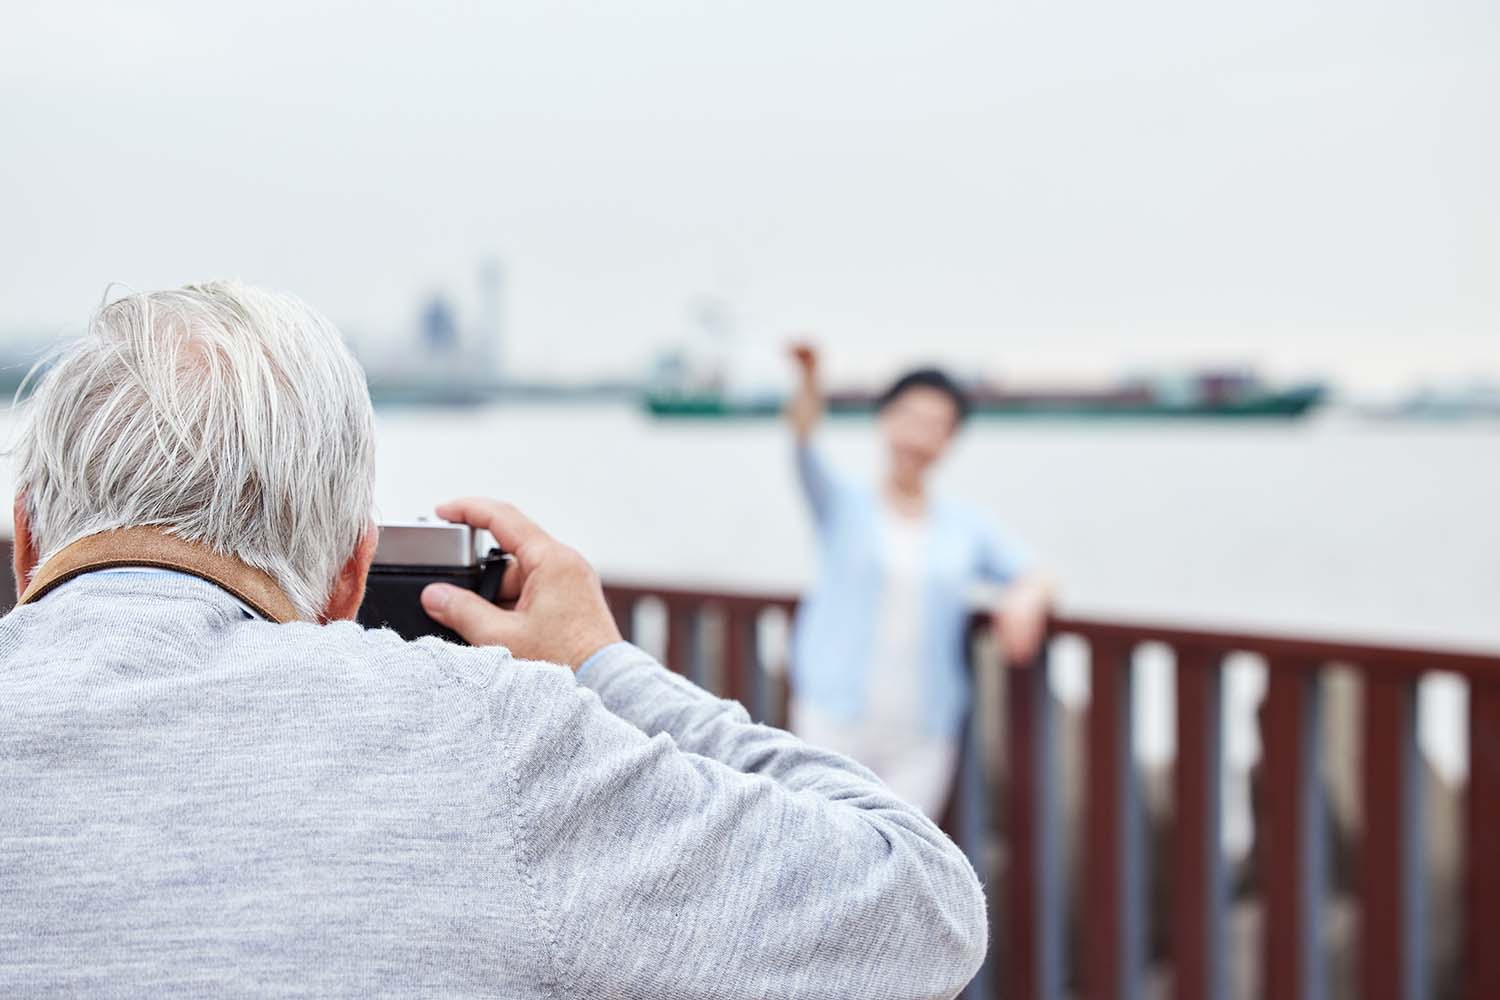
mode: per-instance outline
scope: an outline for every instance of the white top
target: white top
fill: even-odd
[[[834,719],[807,703],[793,703],[792,729],[809,742],[852,757],[873,770],[894,792],[936,820],[946,801],[957,758],[957,746],[951,738],[929,735],[924,728],[924,696],[920,673],[927,550],[930,543],[930,521],[924,516],[908,517],[883,506],[880,510],[882,584],[867,700],[863,716],[850,724]]]
[[[892,733],[920,736],[923,725],[923,697],[918,672],[922,651],[922,606],[924,602],[924,551],[928,537],[928,523],[925,517],[904,516],[887,508],[881,512],[883,583],[878,613],[866,715],[867,724]]]

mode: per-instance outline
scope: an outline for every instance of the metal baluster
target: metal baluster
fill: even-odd
[[[1086,864],[1089,905],[1086,909],[1089,957],[1085,972],[1088,995],[1095,1000],[1139,1000],[1143,983],[1146,914],[1142,874],[1145,858],[1141,803],[1133,751],[1132,697],[1134,670],[1130,643],[1095,640],[1091,655],[1091,697],[1088,726],[1088,848]]]
[[[1006,909],[1002,923],[1007,950],[1001,975],[996,978],[1000,996],[1030,1000],[1053,1000],[1061,996],[1063,975],[1063,883],[1061,865],[1064,852],[1058,833],[1058,794],[1061,783],[1054,750],[1054,720],[1045,653],[1034,665],[1007,668],[1007,692],[1010,800],[1006,805],[1010,847],[1006,876]]]
[[[1469,773],[1465,893],[1466,919],[1465,1000],[1492,1000],[1500,995],[1500,945],[1495,941],[1500,922],[1500,850],[1495,849],[1500,829],[1500,678],[1493,673],[1483,677],[1471,676],[1469,688]]]
[[[1283,659],[1270,664],[1262,740],[1265,764],[1262,803],[1268,814],[1259,826],[1266,834],[1266,845],[1259,858],[1265,893],[1265,996],[1294,1000],[1320,1000],[1325,994],[1326,977],[1319,931],[1326,892],[1326,871],[1323,794],[1318,765],[1320,757],[1319,706],[1321,695],[1314,663]]]
[[[1175,827],[1172,835],[1174,996],[1179,1000],[1222,1000],[1228,995],[1225,938],[1228,897],[1222,846],[1222,655],[1210,647],[1178,648],[1176,666],[1177,756],[1174,775],[1175,797]]]
[[[1426,994],[1426,973],[1421,914],[1424,897],[1421,881],[1421,788],[1416,726],[1416,685],[1414,679],[1367,674],[1363,686],[1364,700],[1362,749],[1363,841],[1360,859],[1360,995],[1367,1000],[1421,1000]]]

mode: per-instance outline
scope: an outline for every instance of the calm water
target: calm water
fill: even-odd
[[[975,422],[966,432],[940,475],[940,486],[991,513],[995,523],[1025,542],[1061,578],[1064,604],[1071,611],[1324,633],[1351,638],[1500,647],[1500,423],[1403,424],[1354,421],[1337,415],[1296,424]],[[811,573],[810,526],[791,469],[789,436],[776,422],[677,423],[652,421],[628,406],[527,405],[474,410],[384,410],[379,413],[379,514],[398,519],[429,511],[435,501],[471,491],[512,499],[558,536],[586,552],[607,575],[737,586],[795,588]],[[852,419],[827,424],[822,439],[830,458],[848,474],[875,478],[881,465],[873,424]],[[0,488],[11,491],[9,463],[0,463]],[[12,421],[0,414],[0,434],[8,441]]]

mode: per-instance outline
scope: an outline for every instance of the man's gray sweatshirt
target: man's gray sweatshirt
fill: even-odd
[[[349,623],[279,625],[251,618],[226,591],[186,575],[121,571],[87,574],[0,619],[0,995],[76,994],[479,995],[515,998],[950,998],[974,974],[987,946],[984,900],[974,873],[954,844],[859,765],[749,720],[739,705],[712,697],[625,643],[604,649],[578,672],[430,639],[411,643]]]

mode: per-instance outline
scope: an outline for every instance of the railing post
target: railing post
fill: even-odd
[[[723,697],[738,701],[754,717],[757,707],[752,705],[753,690],[751,672],[754,667],[753,632],[755,617],[739,604],[729,608],[725,616]]]
[[[623,639],[628,642],[633,641],[634,629],[635,600],[621,595],[606,587],[606,600]]]
[[[1500,995],[1500,946],[1496,940],[1500,930],[1500,851],[1496,847],[1500,832],[1500,678],[1471,677],[1469,687],[1469,777],[1466,824],[1466,877],[1464,881],[1466,929],[1465,1000],[1492,1000]]]
[[[1302,661],[1271,662],[1263,714],[1262,739],[1264,769],[1259,806],[1266,811],[1265,821],[1257,824],[1266,841],[1256,863],[1264,886],[1264,996],[1288,1000],[1322,1000],[1325,981],[1320,933],[1326,878],[1322,790],[1319,770],[1319,688],[1315,664]]]
[[[1405,678],[1368,674],[1364,677],[1362,757],[1363,833],[1360,857],[1360,995],[1367,1000],[1418,1000],[1426,994],[1422,923],[1420,781],[1416,735],[1415,682]]]
[[[1091,649],[1091,690],[1088,718],[1087,825],[1087,905],[1085,914],[1087,950],[1085,987],[1090,1000],[1137,1000],[1143,981],[1145,904],[1141,875],[1144,859],[1140,801],[1133,756],[1132,698],[1133,684],[1132,647],[1124,642],[1093,641]]]
[[[993,894],[996,883],[991,865],[993,858],[986,842],[986,834],[992,827],[989,789],[993,786],[992,778],[985,764],[982,741],[978,732],[982,709],[976,704],[960,728],[959,757],[944,823],[940,825],[970,861],[982,885],[989,913],[990,931],[989,951],[983,964],[959,996],[964,1000],[980,1000],[993,995],[996,986],[994,973],[997,968],[997,907]]]
[[[791,703],[794,695],[792,677],[792,665],[788,660],[781,663],[780,668],[767,673],[763,680],[763,690],[767,692],[763,703],[768,707],[768,724],[787,729],[791,728]]]
[[[1010,787],[1006,813],[1009,847],[1006,871],[1006,905],[1001,932],[992,932],[993,939],[1006,941],[1006,961],[996,981],[997,996],[1013,1000],[1054,1000],[1062,994],[1062,885],[1060,863],[1062,852],[1057,829],[1057,791],[1059,784],[1053,753],[1053,713],[1044,652],[1031,666],[1007,667],[1007,737]]]
[[[696,680],[695,659],[698,604],[680,600],[666,600],[667,620],[667,642],[665,667],[692,680]]]
[[[1178,1000],[1223,1000],[1227,995],[1225,955],[1225,923],[1228,901],[1221,840],[1222,796],[1222,655],[1210,647],[1179,647],[1176,660],[1177,754],[1174,773],[1175,827],[1172,835],[1173,893],[1172,953],[1174,966],[1174,997]]]

